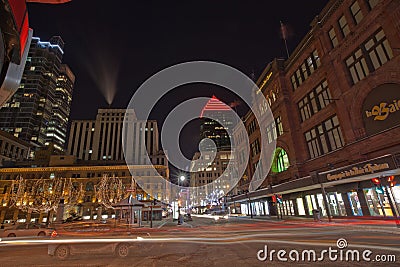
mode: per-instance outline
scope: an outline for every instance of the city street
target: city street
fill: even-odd
[[[0,0],[0,267],[29,266],[137,266],[206,267],[289,266],[400,266],[400,0],[240,1],[162,1]]]
[[[80,242],[84,239],[101,238],[97,243],[86,244],[82,247],[88,250],[102,242],[108,243],[134,240],[134,244],[126,258],[118,258],[110,253],[102,252],[98,254],[86,252],[80,255],[74,255],[63,261],[47,255],[47,245],[30,245],[25,241],[19,240],[18,245],[10,239],[3,239],[0,252],[1,266],[20,266],[24,265],[45,266],[216,266],[263,266],[271,264],[270,260],[260,261],[256,254],[265,255],[258,252],[268,246],[268,251],[284,249],[288,252],[296,248],[300,253],[300,260],[302,250],[316,250],[316,261],[312,265],[321,266],[334,266],[344,264],[348,266],[397,266],[395,262],[378,263],[374,260],[376,255],[394,256],[400,260],[400,232],[393,223],[377,221],[373,224],[367,224],[361,221],[357,222],[350,222],[346,221],[330,223],[326,222],[296,221],[278,221],[271,219],[230,218],[226,220],[216,222],[212,216],[193,217],[193,221],[185,223],[180,226],[170,220],[166,220],[153,229],[146,228],[136,229],[129,234],[116,233],[112,231],[101,233],[97,232],[80,234],[76,232],[60,234],[58,241],[66,239],[70,242]],[[325,253],[325,258],[319,260],[321,251],[330,248],[338,250],[337,240],[344,238],[348,246],[342,249],[360,250],[360,261],[333,261]],[[276,251],[272,259],[272,264],[304,266],[310,263],[306,257],[305,261],[294,262],[290,260],[286,253],[287,263],[279,262]],[[370,262],[363,261],[361,252],[367,249],[371,250]],[[143,239],[136,239],[137,235],[144,236]]]

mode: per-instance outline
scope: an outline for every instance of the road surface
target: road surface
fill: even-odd
[[[181,226],[171,221],[158,224],[153,230],[144,228],[131,233],[110,231],[104,232],[62,232],[59,237],[54,240],[24,239],[3,239],[0,243],[0,266],[208,266],[306,266],[310,265],[315,266],[399,266],[400,258],[400,231],[395,226],[391,227],[382,223],[382,228],[377,221],[374,225],[362,225],[349,223],[335,224],[327,223],[299,222],[295,223],[267,220],[255,220],[232,218],[225,220],[217,221],[209,217],[194,217],[192,222],[188,222]],[[96,238],[95,243],[85,244],[83,254],[71,256],[67,259],[62,261],[47,254],[47,245],[39,242],[57,242],[62,241],[71,243],[91,240]],[[128,257],[124,258],[119,258],[107,252],[95,253],[88,252],[91,248],[100,242],[113,243],[118,238],[118,242],[135,241]],[[136,239],[138,231],[142,232],[143,239]],[[377,262],[382,259],[386,262]]]

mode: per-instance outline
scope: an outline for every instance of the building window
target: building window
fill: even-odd
[[[317,86],[314,90],[314,92],[316,96],[316,100],[318,109],[320,110],[324,108],[333,101],[329,90],[327,81],[325,79],[322,83]]]
[[[285,150],[281,148],[277,148],[275,154],[275,158],[274,163],[272,169],[273,172],[278,173],[286,171],[289,167],[289,159],[287,154]]]
[[[302,120],[303,121],[304,121],[310,118],[312,115],[309,102],[308,97],[304,97],[298,104],[298,108],[299,108]]]
[[[338,41],[335,30],[333,27],[329,30],[328,35],[329,33],[329,37],[331,41],[332,46],[335,47],[338,45]]]
[[[347,58],[346,63],[352,77],[353,83],[355,84],[366,77],[369,73],[369,70],[366,61],[365,57],[361,49],[358,49],[357,51],[353,53],[350,57]]]
[[[335,116],[331,118],[324,122],[324,128],[329,139],[328,143],[330,146],[330,150],[335,150],[339,148],[343,147],[344,143],[339,123],[337,116]]]
[[[315,70],[316,69],[321,66],[321,63],[320,58],[318,54],[317,50],[314,50],[312,54],[312,59]]]
[[[283,133],[283,128],[282,121],[280,116],[278,116],[275,120],[277,135],[278,136],[282,135]]]
[[[313,115],[324,108],[332,102],[332,98],[329,90],[327,81],[325,79],[307,95],[303,99],[299,101],[298,106],[300,112],[301,118],[303,122],[308,119]]]
[[[249,125],[248,128],[249,135],[251,135],[257,128],[256,121],[253,119]]]
[[[381,1],[379,0],[367,0],[371,10],[373,8]]]
[[[337,149],[343,147],[344,143],[339,123],[337,116],[335,116],[325,121],[321,124],[317,126],[305,133],[305,137],[311,158],[314,158],[332,151]]]
[[[321,65],[320,58],[319,58],[317,50],[314,50],[311,54],[301,65],[293,74],[291,77],[291,81],[293,88],[293,90],[297,89],[309,76]]]
[[[311,158],[314,158],[319,156],[322,154],[320,150],[320,146],[319,146],[315,129],[311,129],[311,130],[305,133],[305,136],[306,140],[310,155]]]
[[[391,59],[393,55],[391,48],[382,29],[381,29],[368,41],[365,44],[365,49],[372,62],[372,64],[375,71],[377,69]]]
[[[272,143],[273,141],[277,139],[277,137],[283,134],[283,126],[282,121],[280,116],[278,116],[271,124],[267,126],[266,130],[267,134],[267,139],[268,143]]]
[[[350,8],[354,21],[356,25],[360,23],[360,22],[363,18],[363,14],[362,13],[359,5],[357,1],[355,1],[351,6]]]
[[[258,139],[256,139],[253,143],[252,142],[250,146],[251,150],[252,156],[253,157],[259,154],[261,150],[260,149],[260,144]]]
[[[268,143],[272,143],[273,141],[277,139],[277,133],[276,129],[275,122],[271,123],[271,124],[267,126],[266,130],[267,134],[267,139]]]
[[[344,15],[342,15],[339,20],[338,22],[342,32],[343,36],[346,37],[350,32],[349,26],[346,19]]]
[[[305,61],[301,66],[301,70],[304,78],[305,80],[307,79],[309,75],[308,74],[309,72],[306,66],[306,65]]]
[[[291,77],[291,82],[294,90],[297,89],[298,85],[297,87],[297,82],[295,77],[293,74]]]
[[[388,41],[382,29],[380,29],[364,43],[351,55],[345,61],[351,75],[353,83],[355,84],[369,75],[369,73],[374,71],[384,64],[392,58],[393,58],[393,53]]]

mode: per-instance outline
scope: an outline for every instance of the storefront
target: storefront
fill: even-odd
[[[399,186],[399,170],[396,166],[392,155],[388,155],[357,164],[319,174],[321,180],[326,188],[328,201],[330,210],[332,216],[361,216],[384,217],[392,217],[398,214],[400,193]]]
[[[248,199],[240,201],[240,213],[246,215],[251,216],[249,215],[258,216],[263,216],[270,215],[270,211],[269,202],[266,198],[261,198],[263,199],[254,199],[249,201]]]
[[[322,173],[314,173],[313,175],[253,192],[245,196],[238,196],[235,201],[240,204],[241,213],[248,215],[295,216],[312,217],[314,210],[319,210],[322,216],[341,217],[360,217],[367,218],[394,217],[400,210],[400,169],[397,165],[395,159],[392,154],[367,161]],[[276,195],[282,196],[276,202]]]

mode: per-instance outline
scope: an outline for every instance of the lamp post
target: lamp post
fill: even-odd
[[[184,175],[181,175],[178,179],[178,190],[179,190],[178,192],[178,225],[182,224],[181,212],[180,211],[181,207],[180,206],[180,202],[181,200],[179,199],[180,197],[180,182],[184,182],[186,178]]]

